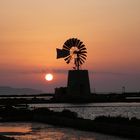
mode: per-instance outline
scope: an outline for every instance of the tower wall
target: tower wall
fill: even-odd
[[[81,95],[79,96],[85,95],[83,96],[88,95],[90,94],[90,85],[89,81],[88,70],[69,70],[68,75],[67,91],[68,94],[74,96]]]

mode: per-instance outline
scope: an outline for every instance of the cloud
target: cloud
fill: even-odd
[[[40,74],[43,73],[41,74],[48,73],[54,73],[63,74],[67,73],[67,70],[59,69],[42,69],[38,70],[33,70],[19,71],[19,72],[23,74]]]
[[[0,75],[5,75],[20,74],[38,74],[51,73],[49,72],[54,73],[63,74],[67,73],[68,70],[60,69],[36,69],[28,70],[14,69],[0,69]]]
[[[119,76],[130,75],[128,73],[118,72],[104,71],[88,71],[92,74],[96,74],[105,75],[121,75]]]
[[[67,74],[68,72],[68,70],[66,69],[33,69],[29,70],[13,69],[0,69],[0,75],[10,75],[15,74],[13,75],[18,74],[41,74],[50,73],[63,74]],[[120,76],[135,75],[140,75],[140,73],[129,73],[121,72],[105,71],[99,71],[89,70],[89,74],[93,74],[106,75],[111,75]]]

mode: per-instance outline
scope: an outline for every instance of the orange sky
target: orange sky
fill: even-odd
[[[67,81],[67,70],[72,68],[72,65],[67,65],[63,60],[57,60],[55,49],[58,48],[62,48],[63,43],[68,39],[72,37],[76,37],[83,41],[88,50],[88,57],[86,62],[83,66],[83,69],[88,69],[90,72],[91,89],[96,88],[97,91],[120,91],[122,86],[126,86],[127,91],[139,91],[140,77],[140,15],[140,0],[65,0],[19,0],[0,0],[0,77],[0,85],[6,85],[18,87],[28,87],[41,89],[47,92],[54,92],[54,87],[65,86]],[[51,71],[54,75],[54,79],[50,84],[44,80],[44,74]]]

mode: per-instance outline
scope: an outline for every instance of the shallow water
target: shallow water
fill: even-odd
[[[102,134],[93,132],[89,132],[81,131],[73,129],[65,128],[55,127],[51,125],[40,123],[0,123],[0,134],[4,134],[4,135],[16,138],[18,140],[131,140],[129,139],[128,139],[112,136]]]
[[[130,118],[135,117],[140,119],[140,103],[98,103],[80,104],[63,104],[57,103],[59,104],[30,104],[30,106],[34,108],[39,107],[47,107],[53,110],[57,111],[61,111],[65,109],[68,109],[72,111],[77,112],[79,116],[85,118],[90,119],[94,119],[95,117],[104,115],[107,116],[122,116]]]

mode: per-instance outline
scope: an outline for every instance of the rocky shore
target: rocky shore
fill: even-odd
[[[31,110],[29,109],[18,109],[10,107],[5,107],[7,108],[1,108],[0,111],[1,122],[14,121],[26,121],[41,122],[53,125],[56,125],[64,127],[68,127],[86,131],[93,131],[102,133],[112,135],[120,136],[129,138],[140,139],[140,120],[135,118],[131,118],[131,119],[118,116],[119,117],[109,117],[101,116],[94,119],[95,120],[84,119],[77,116],[77,113],[69,111],[70,110],[64,110],[61,112],[55,112],[46,108],[40,108]]]

